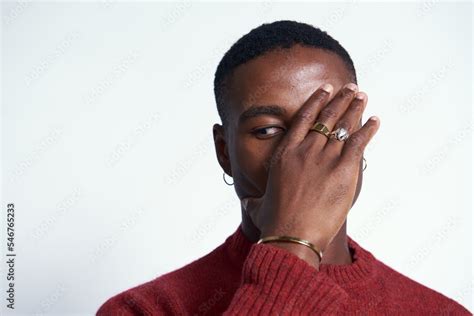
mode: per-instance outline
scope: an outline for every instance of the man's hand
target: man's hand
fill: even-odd
[[[355,84],[350,83],[345,86],[331,99],[333,88],[330,84],[325,84],[314,92],[295,115],[294,122],[270,159],[266,191],[262,197],[242,199],[242,204],[255,225],[261,232],[261,238],[272,235],[286,235],[308,240],[323,252],[342,226],[352,205],[364,150],[368,143],[377,131],[379,126],[379,119],[369,120],[361,127],[360,121],[367,102],[367,94],[360,92]],[[272,242],[273,245],[286,249],[318,268],[319,264],[317,257],[309,248],[301,245],[276,242]],[[310,130],[315,122],[321,122],[331,131],[343,126],[351,136],[345,141],[340,141]]]

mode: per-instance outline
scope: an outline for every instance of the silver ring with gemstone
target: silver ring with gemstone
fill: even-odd
[[[330,137],[334,138],[339,141],[345,141],[349,136],[349,134],[347,130],[341,127],[330,133]]]

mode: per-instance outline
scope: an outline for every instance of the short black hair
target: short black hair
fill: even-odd
[[[226,84],[226,80],[232,73],[234,69],[240,65],[265,53],[278,48],[290,48],[296,44],[328,50],[338,55],[348,68],[349,72],[352,76],[351,80],[357,84],[356,72],[351,57],[338,41],[333,38],[324,31],[318,28],[308,24],[289,20],[281,20],[270,23],[265,23],[255,28],[235,42],[225,54],[219,63],[215,73],[214,84],[214,91],[217,109],[223,125],[226,127],[228,123],[227,119],[228,115],[224,100]]]

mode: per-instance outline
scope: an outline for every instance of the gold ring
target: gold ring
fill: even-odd
[[[322,124],[324,123],[316,122],[310,130],[311,131],[315,131],[324,135],[329,138],[330,136],[330,132],[326,125]]]

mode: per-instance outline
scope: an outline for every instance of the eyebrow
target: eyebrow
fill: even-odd
[[[280,117],[285,115],[286,114],[286,110],[280,106],[276,105],[252,105],[252,106],[243,112],[239,117],[239,124],[241,124],[247,120],[251,118],[263,115],[271,115],[278,116]]]

